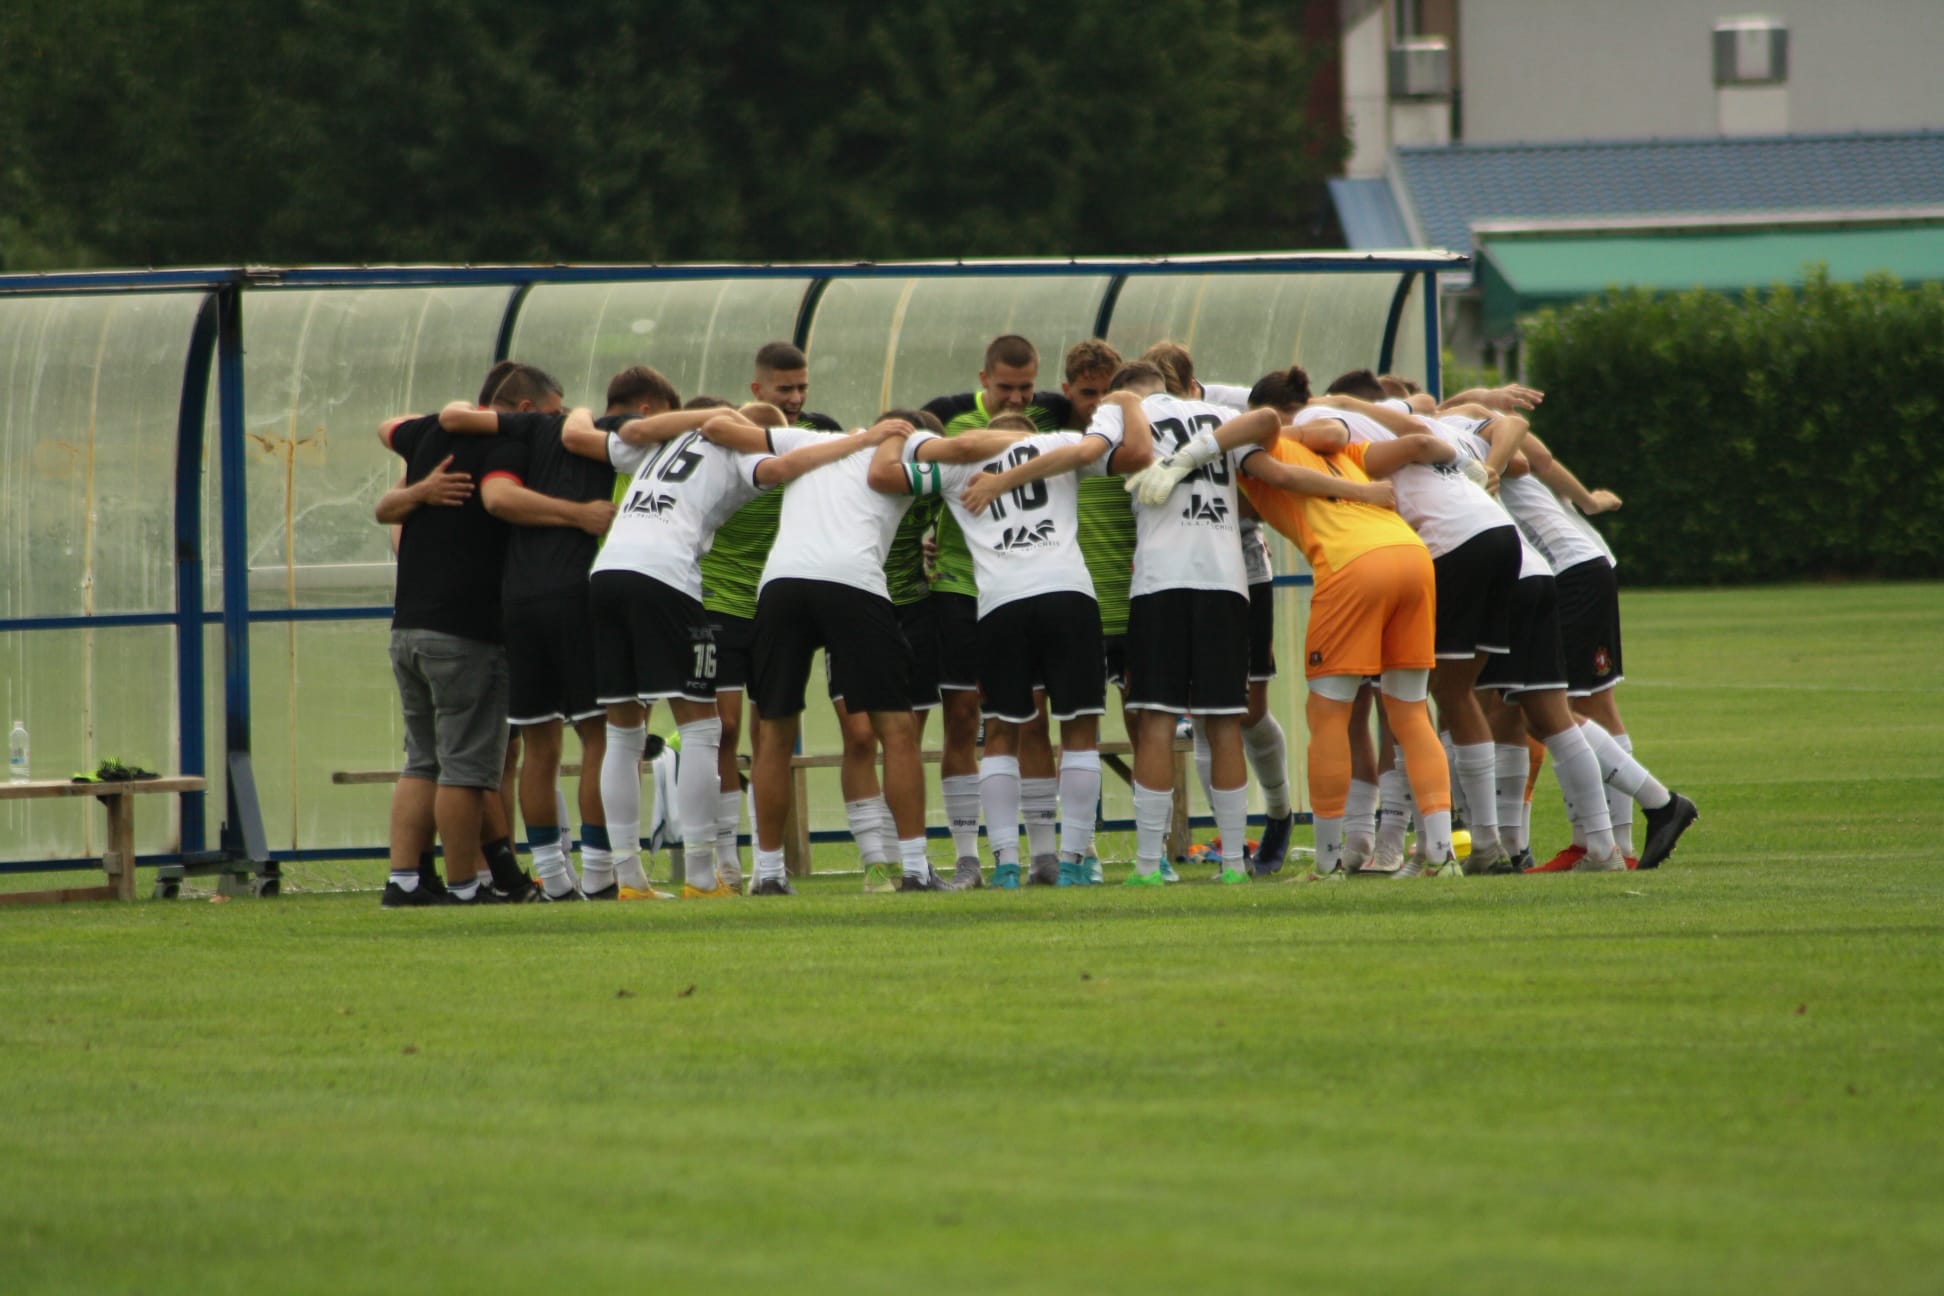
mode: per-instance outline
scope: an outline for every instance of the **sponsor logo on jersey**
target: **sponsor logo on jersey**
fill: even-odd
[[[1200,492],[1190,494],[1188,505],[1182,511],[1180,517],[1195,525],[1227,526],[1230,511],[1226,500],[1218,496],[1203,497]]]
[[[623,511],[630,514],[643,514],[655,516],[661,516],[674,507],[676,500],[673,495],[665,493],[651,496],[643,495],[630,498],[627,502]]]
[[[1599,647],[1594,654],[1594,668],[1596,676],[1603,676],[1609,674],[1612,668],[1611,656],[1605,647]]]
[[[993,547],[996,551],[1005,552],[1051,546],[1056,543],[1055,524],[1052,519],[1046,519],[1030,527],[1006,527],[1001,538]]]

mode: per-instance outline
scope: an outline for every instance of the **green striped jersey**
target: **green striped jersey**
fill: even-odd
[[[930,587],[937,592],[955,593],[976,597],[977,589],[971,556],[959,526],[949,510],[937,511],[937,574]],[[923,407],[940,419],[947,436],[987,426],[993,417],[986,411],[983,390],[936,398]],[[1036,391],[1031,403],[1020,411],[1043,432],[1060,430],[1070,416],[1071,405],[1061,393]]]
[[[1078,488],[1078,543],[1092,580],[1105,636],[1126,634],[1136,535],[1136,522],[1131,498],[1120,476],[1082,477]]]

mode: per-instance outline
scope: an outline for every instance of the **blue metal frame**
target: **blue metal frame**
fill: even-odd
[[[833,279],[1107,275],[1111,280],[1096,312],[1095,333],[1105,337],[1126,280],[1135,275],[1286,272],[1389,273],[1403,276],[1386,325],[1381,360],[1388,366],[1412,276],[1424,276],[1427,390],[1441,395],[1437,272],[1466,269],[1471,260],[1458,253],[1411,254],[1299,253],[1161,258],[1095,258],[853,263],[517,266],[227,267],[0,275],[0,298],[201,291],[208,293],[193,326],[178,414],[175,482],[176,606],[173,612],[0,619],[0,632],[54,629],[171,626],[177,645],[178,767],[185,773],[206,774],[203,627],[223,626],[225,738],[230,792],[222,845],[232,858],[313,858],[363,858],[357,853],[265,851],[250,762],[251,733],[249,629],[253,624],[381,619],[392,615],[389,607],[249,609],[244,444],[243,299],[248,290],[473,286],[512,286],[496,339],[496,356],[504,358],[528,292],[534,285],[705,279],[810,278],[794,330],[802,346],[822,294]],[[209,612],[203,598],[202,506],[205,406],[213,359],[218,392],[217,453],[221,477],[222,610]],[[181,797],[181,852],[141,858],[140,863],[165,863],[202,852],[207,840],[205,793]],[[91,866],[93,861],[33,861],[21,866],[0,863],[0,873]],[[1278,587],[1309,585],[1309,575],[1277,576]]]

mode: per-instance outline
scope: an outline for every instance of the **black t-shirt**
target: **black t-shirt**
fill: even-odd
[[[842,432],[846,429],[830,415],[805,411],[799,415],[793,426],[806,428],[826,432]]]
[[[616,475],[609,464],[570,452],[560,438],[566,415],[501,414],[499,435],[487,461],[487,474],[506,473],[534,492],[576,502],[611,499]],[[504,568],[503,599],[508,605],[584,590],[601,539],[578,528],[553,526],[512,526]],[[627,416],[610,416],[597,420],[596,425],[611,432],[627,420]]]
[[[478,489],[460,506],[422,506],[410,514],[404,523],[399,546],[393,627],[397,629],[427,629],[488,643],[501,643],[501,564],[508,528],[485,512]],[[479,483],[497,438],[448,435],[434,414],[409,420],[396,426],[388,439],[392,450],[406,461],[408,483],[422,480],[450,454],[454,459],[449,471],[467,472]]]

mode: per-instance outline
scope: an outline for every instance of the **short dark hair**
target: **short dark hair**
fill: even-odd
[[[988,373],[1000,365],[1021,368],[1031,366],[1036,368],[1039,360],[1038,353],[1032,342],[1021,335],[1007,334],[994,338],[986,349],[983,367]]]
[[[1170,340],[1162,340],[1151,345],[1139,358],[1156,367],[1162,375],[1168,391],[1178,397],[1191,398],[1197,393],[1193,360],[1187,348],[1180,343]]]
[[[1083,375],[1099,371],[1115,372],[1122,366],[1123,360],[1119,353],[1111,344],[1100,338],[1088,338],[1071,346],[1064,356],[1064,372],[1066,380],[1071,382]]]
[[[1136,384],[1166,384],[1166,376],[1158,366],[1143,360],[1124,364],[1115,372],[1109,384],[1109,392],[1118,391]]]
[[[680,407],[685,410],[695,410],[719,408],[731,408],[731,402],[719,397],[708,395],[698,395],[691,398]]]
[[[773,428],[785,426],[789,422],[782,410],[769,402],[753,401],[739,407],[737,412],[747,421],[763,428]]]
[[[1328,386],[1326,394],[1350,396],[1361,400],[1378,401],[1386,398],[1385,389],[1375,373],[1367,367],[1346,372],[1338,377]]]
[[[1379,376],[1378,380],[1386,394],[1395,398],[1406,398],[1420,393],[1423,389],[1416,381],[1399,375],[1387,373]]]
[[[944,425],[936,415],[927,410],[918,410],[902,408],[894,408],[882,412],[875,421],[880,422],[891,419],[899,419],[912,424],[914,428],[927,430],[940,435],[944,435]]]
[[[494,365],[483,382],[478,403],[482,408],[498,404],[516,405],[522,401],[540,402],[550,396],[559,397],[563,392],[561,385],[550,375],[535,366],[511,360],[504,360]]]
[[[1308,375],[1299,365],[1266,374],[1253,385],[1248,396],[1248,403],[1251,408],[1299,406],[1309,403],[1311,393]]]
[[[801,349],[787,341],[773,341],[761,347],[756,354],[754,362],[756,369],[771,372],[807,369],[808,363],[807,357]]]
[[[682,401],[673,384],[657,370],[647,364],[637,364],[617,372],[609,382],[606,395],[608,409],[624,406],[634,406],[646,401],[656,401],[666,410],[674,410],[681,407]]]
[[[1037,425],[1029,418],[1022,414],[1014,413],[1003,413],[992,418],[987,425],[992,429],[1022,431],[1032,434],[1038,431]]]

